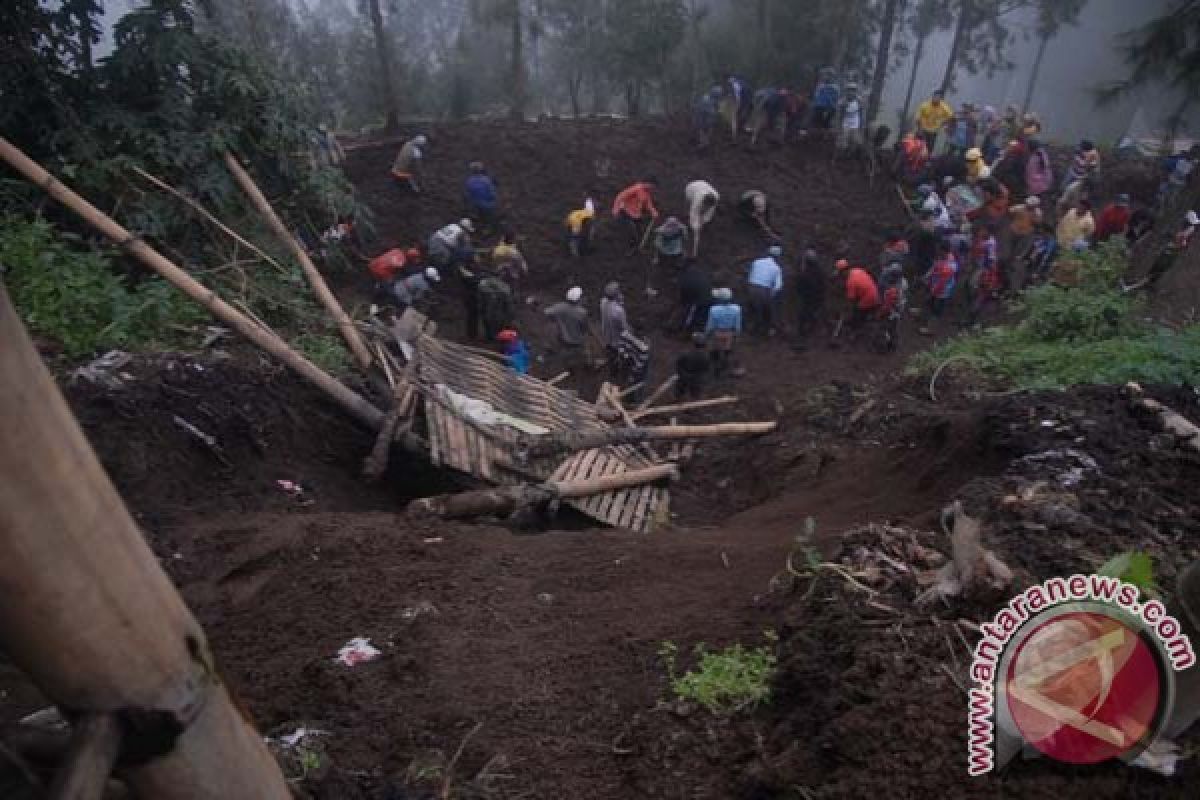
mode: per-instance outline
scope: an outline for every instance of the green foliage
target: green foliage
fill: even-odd
[[[1019,388],[1058,388],[1087,383],[1116,384],[1132,380],[1153,383],[1193,383],[1200,379],[1200,325],[1178,332],[1152,326],[1140,317],[1141,305],[1132,296],[1121,291],[1117,283],[1125,262],[1125,250],[1118,244],[1085,254],[1082,286],[1069,290],[1046,284],[1023,292],[1015,308],[1022,316],[1016,324],[965,334],[914,358],[909,371],[930,372],[949,358],[961,357],[975,364],[986,374]]]
[[[1097,574],[1106,576],[1115,577],[1140,589],[1142,593],[1151,596],[1158,596],[1158,588],[1154,574],[1152,559],[1148,554],[1138,551],[1120,553],[1108,561],[1097,570]]]
[[[346,347],[341,339],[333,333],[324,333],[306,332],[300,334],[292,340],[292,345],[317,366],[335,376],[343,375],[349,372],[351,367],[350,357]]]
[[[10,216],[0,221],[0,261],[6,268],[5,279],[17,307],[32,330],[59,342],[69,358],[83,358],[103,348],[143,349],[166,343],[177,337],[176,327],[192,325],[204,317],[200,309],[159,278],[149,278],[133,285],[115,272],[109,255],[83,246],[79,241],[58,236],[50,224],[40,219],[29,222]]]
[[[749,649],[737,644],[718,652],[709,652],[703,643],[695,646],[694,653],[698,661],[694,668],[682,674],[677,669],[678,646],[672,642],[663,642],[658,652],[667,669],[673,693],[680,699],[696,703],[713,713],[726,715],[753,708],[769,699],[777,661],[773,649],[778,637],[772,630],[764,633],[770,645]]]

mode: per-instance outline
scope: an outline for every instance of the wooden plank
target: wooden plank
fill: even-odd
[[[428,428],[430,447],[430,456],[431,464],[438,467],[441,463],[440,456],[440,434],[438,428],[438,418],[441,412],[440,406],[436,402],[428,401],[425,403],[426,412],[425,416]]]
[[[651,508],[657,492],[662,491],[654,487],[643,487],[634,512],[630,520],[628,527],[639,532],[645,532],[645,524],[648,512]]]

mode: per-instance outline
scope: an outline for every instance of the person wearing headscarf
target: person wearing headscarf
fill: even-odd
[[[415,193],[420,193],[421,189],[420,182],[425,149],[427,145],[427,137],[421,133],[405,142],[393,163],[391,173],[398,182],[409,188]]]

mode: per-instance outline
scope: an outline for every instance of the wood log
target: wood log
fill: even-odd
[[[317,299],[333,318],[351,352],[363,370],[368,370],[372,363],[372,357],[356,328],[295,236],[289,231],[254,181],[232,153],[225,153],[225,162],[240,187],[266,221],[281,243],[288,247],[300,265]]]
[[[195,200],[179,190],[171,186],[160,179],[136,166],[131,169],[144,179],[181,200],[204,218],[239,244],[245,247],[281,272],[287,272],[286,268],[270,255],[228,227]]]
[[[777,421],[764,422],[724,423],[708,425],[645,427],[622,429],[614,429],[583,434],[563,433],[534,437],[526,441],[525,454],[526,458],[535,458],[567,452],[592,449],[621,444],[634,444],[647,441],[704,438],[727,436],[755,436],[769,433],[776,429]]]
[[[289,347],[282,339],[252,321],[193,278],[189,273],[177,266],[59,181],[5,139],[0,138],[0,157],[30,181],[77,214],[85,221],[207,309],[219,320],[261,348],[328,395],[345,410],[374,430],[382,424],[384,414],[364,398],[341,383]]]
[[[624,406],[619,395],[619,390],[617,386],[606,383],[609,405],[616,410],[620,418],[628,429],[637,427],[633,418]],[[653,461],[657,463],[663,460],[650,444],[642,442],[639,446],[646,455]]]
[[[1200,452],[1200,428],[1177,412],[1152,398],[1146,397],[1138,397],[1135,402],[1141,407],[1154,413],[1160,426],[1167,432],[1179,438],[1184,446]]]
[[[720,397],[650,408],[632,412],[631,417],[636,421],[647,417],[680,413],[689,411],[728,405],[738,402],[739,398],[735,396],[724,396]]]
[[[7,656],[58,706],[82,713],[127,715],[144,738],[140,749],[163,753],[122,772],[139,797],[173,800],[290,799],[288,787],[261,738],[235,707],[217,672],[206,639],[108,479],[0,286],[0,442],[0,553],[0,642]]]
[[[676,480],[679,474],[673,465],[666,464],[576,481],[548,481],[539,485],[525,484],[423,498],[413,501],[410,508],[446,518],[472,518],[484,516],[509,516],[524,507],[545,505],[555,500],[579,498],[636,487],[664,480]]]
[[[665,381],[647,398],[637,406],[636,411],[642,411],[646,410],[655,404],[675,386],[678,380],[678,375],[672,375]]]
[[[569,371],[564,371],[546,381],[549,386],[556,386],[571,376]]]
[[[120,727],[114,715],[85,713],[76,722],[65,762],[57,773],[48,793],[49,800],[101,800],[109,777],[117,758],[121,741]]]

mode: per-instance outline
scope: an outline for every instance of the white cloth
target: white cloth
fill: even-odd
[[[862,113],[861,102],[857,99],[849,99],[844,106],[843,115],[842,126],[844,130],[859,130],[862,126]]]
[[[710,184],[702,180],[689,182],[685,188],[685,197],[689,211],[689,224],[694,231],[701,228],[712,220],[719,202],[719,194]],[[704,209],[704,201],[705,197],[713,197],[711,208]]]
[[[457,245],[466,234],[465,230],[458,223],[452,223],[445,226],[434,235],[440,239],[448,246],[452,247]]]

